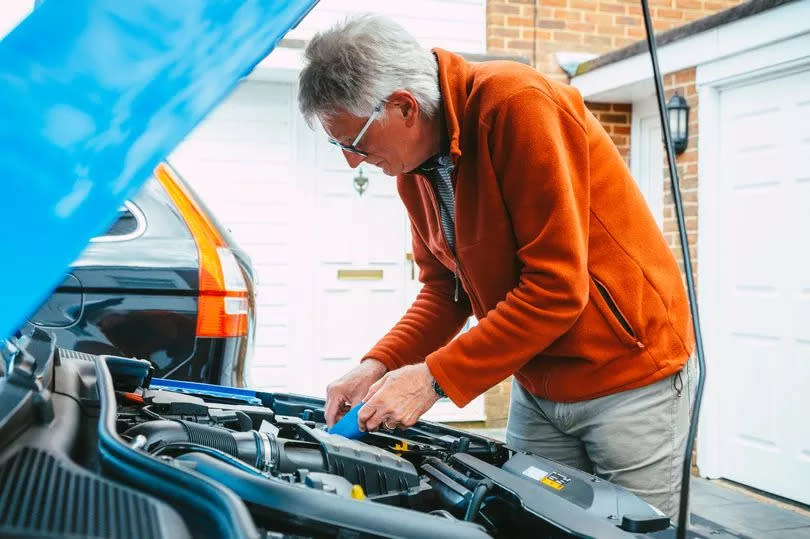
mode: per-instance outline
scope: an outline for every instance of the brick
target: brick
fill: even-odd
[[[496,37],[509,38],[516,39],[521,37],[521,31],[516,28],[508,28],[498,27],[490,30],[488,35],[492,37]]]
[[[534,47],[534,43],[533,41],[514,39],[510,39],[506,41],[509,48],[520,50],[532,50]]]
[[[495,4],[495,3],[488,2],[487,7],[487,12],[492,14],[513,15],[520,15],[521,11],[519,6],[499,3]]]
[[[506,18],[504,15],[496,14],[487,14],[486,20],[488,28],[500,26],[504,26]]]
[[[606,2],[599,2],[599,8],[598,6],[599,11],[603,12],[625,14],[625,7],[624,5]]]
[[[585,22],[606,25],[612,24],[614,15],[607,14],[601,13],[590,13],[586,12],[584,15]]]
[[[631,130],[630,126],[622,125],[614,125],[613,128],[613,132],[617,134],[630,135]]]
[[[566,9],[554,9],[554,18],[560,20],[572,21],[579,22],[583,20],[583,15],[581,11],[570,10]]]
[[[538,28],[559,29],[563,29],[567,27],[565,21],[555,20],[549,20],[545,19],[538,22]]]
[[[629,139],[627,136],[623,135],[610,135],[610,136],[614,143],[618,146],[623,146],[628,144],[629,143]]]
[[[637,5],[628,5],[627,8],[627,14],[629,15],[642,16],[642,8]]]
[[[702,2],[698,0],[675,0],[675,7],[678,9],[689,9],[702,10],[703,8]]]
[[[512,27],[517,26],[527,26],[531,27],[534,26],[532,18],[527,17],[511,16],[506,16],[506,26]]]
[[[553,34],[553,39],[560,42],[571,43],[583,43],[583,36],[580,34],[572,32],[560,31],[555,31]]]
[[[624,36],[625,28],[621,26],[611,25],[598,25],[597,30],[598,34],[607,36],[608,35]]]
[[[694,84],[695,78],[695,73],[694,69],[687,69],[675,73],[675,84]]]
[[[654,9],[654,16],[657,18],[663,18],[676,19],[680,20],[684,18],[684,13],[679,10],[661,7],[659,7]]]
[[[559,7],[568,7],[568,0],[540,0],[540,6]]]
[[[646,39],[646,31],[644,27],[627,27],[625,30],[627,37],[639,39]]]
[[[587,23],[575,22],[569,22],[567,26],[568,26],[568,30],[576,32],[584,33],[588,33],[588,34],[592,33],[596,31],[596,26],[592,24]]]
[[[610,114],[603,114],[600,118],[601,122],[613,123],[619,123],[624,124],[628,123],[628,116],[625,114],[618,114],[612,113]]]
[[[595,0],[569,0],[569,7],[576,9],[581,9],[587,12],[595,12],[598,7],[598,2]]]
[[[547,18],[549,19],[554,18],[554,12],[556,8],[552,7],[542,6],[539,10],[538,14],[540,18]]]
[[[612,106],[612,110],[618,112],[625,112],[630,113],[632,109],[632,105],[631,104],[619,103],[613,103]]]
[[[614,22],[617,24],[639,26],[643,27],[643,23],[641,17],[636,17],[624,15],[617,15]]]
[[[592,111],[608,111],[611,109],[611,105],[608,103],[586,102],[586,106]]]
[[[592,34],[586,34],[584,37],[584,43],[592,47],[598,47],[600,51],[606,51],[610,49],[613,44],[613,40],[611,37]]]
[[[505,49],[506,47],[505,40],[502,38],[487,37],[487,46],[488,50],[497,49]]]
[[[649,4],[650,6],[661,7],[674,7],[673,4],[673,0],[649,0]]]
[[[629,37],[618,37],[614,38],[614,48],[621,48],[635,43],[639,41],[638,39]]]

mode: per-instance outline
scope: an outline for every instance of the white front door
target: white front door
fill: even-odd
[[[349,168],[340,150],[326,142],[326,137],[319,130],[311,134],[311,143],[301,151],[304,159],[312,163],[312,195],[310,209],[305,209],[301,217],[311,220],[311,257],[313,296],[311,351],[314,362],[311,379],[313,392],[322,396],[327,384],[356,365],[362,357],[401,317],[409,303],[406,294],[406,215],[396,192],[395,179],[384,175],[372,166],[362,165],[356,169]]]
[[[312,177],[311,182],[304,181],[303,185],[311,185],[309,210],[303,209],[300,221],[309,220],[312,275],[301,275],[313,283],[311,321],[314,327],[310,336],[300,335],[310,349],[311,369],[302,390],[322,396],[327,384],[354,367],[366,352],[394,326],[414,300],[419,290],[419,269],[410,258],[411,245],[409,220],[396,191],[396,179],[385,175],[374,166],[362,165],[356,169],[349,168],[340,150],[328,143],[322,130],[312,132],[304,132],[299,142],[302,173]],[[459,410],[449,399],[440,400],[424,419],[451,421],[479,420],[484,418],[483,396]]]
[[[664,156],[659,114],[655,97],[646,100],[633,103],[632,112],[631,143],[631,171],[658,225],[662,228],[663,218],[663,176]]]
[[[708,275],[716,275],[715,282],[701,282],[701,289],[716,287],[717,314],[711,321],[713,346],[707,356],[710,390],[706,396],[707,411],[715,421],[705,438],[717,454],[717,475],[805,503],[810,503],[810,293],[810,90],[810,70],[729,89],[720,93],[718,192],[714,206],[701,207],[700,212],[713,212],[710,226],[717,226],[718,248],[699,263],[711,266]]]

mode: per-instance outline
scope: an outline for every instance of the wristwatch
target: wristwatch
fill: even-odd
[[[434,379],[432,383],[432,386],[435,393],[441,398],[447,398],[447,395],[441,387],[436,379]]]

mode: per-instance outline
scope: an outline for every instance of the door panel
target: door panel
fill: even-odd
[[[725,90],[721,95],[721,194],[717,208],[723,248],[717,255],[722,320],[717,321],[719,352],[707,360],[718,391],[707,398],[718,400],[723,420],[714,440],[721,446],[723,476],[805,503],[810,503],[810,425],[805,416],[810,407],[807,386],[810,381],[810,257],[805,236],[810,228],[810,126],[810,100],[805,89],[810,87],[810,71]]]

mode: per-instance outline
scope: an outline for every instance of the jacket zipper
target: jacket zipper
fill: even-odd
[[[639,348],[645,348],[645,346],[637,337],[634,331],[607,289],[604,284],[592,276],[592,279],[597,289],[616,319],[626,332],[634,340],[634,344]]]
[[[459,292],[460,282],[463,286],[464,279],[464,275],[453,249],[451,249],[443,230],[441,222],[441,214],[437,198],[433,187],[428,179],[421,175],[422,181],[428,183],[428,190],[431,202],[438,220],[439,228],[444,245],[451,256],[455,265],[454,278],[455,282],[454,297],[454,302],[458,302],[459,296]],[[472,302],[476,301],[471,289],[467,291],[471,301]],[[454,215],[454,229],[456,219]]]

